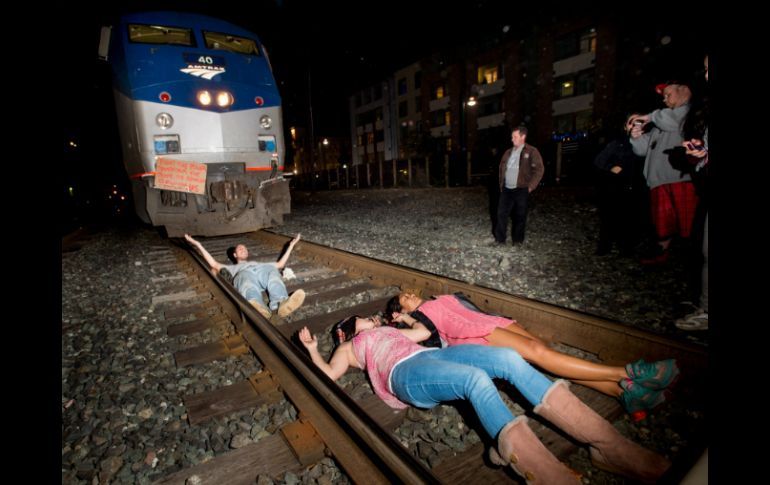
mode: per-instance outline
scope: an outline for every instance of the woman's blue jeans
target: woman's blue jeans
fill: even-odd
[[[443,401],[462,399],[469,400],[485,429],[494,440],[506,424],[515,418],[501,398],[491,378],[500,378],[512,383],[533,406],[539,404],[547,390],[553,383],[523,359],[516,351],[506,348],[467,344],[448,347],[438,350],[421,352],[398,364],[391,374],[392,392],[402,401],[421,408],[431,408]]]
[[[278,307],[280,303],[288,297],[287,291],[277,267],[273,264],[251,265],[239,271],[233,281],[234,286],[246,300],[253,300],[260,304],[264,303],[262,292],[266,290],[269,298],[269,306],[270,310],[275,311]]]

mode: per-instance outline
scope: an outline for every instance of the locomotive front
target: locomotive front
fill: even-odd
[[[165,227],[170,237],[187,233],[209,236],[242,233],[282,223],[284,214],[290,211],[289,183],[283,176],[284,144],[280,98],[267,58],[256,36],[231,24],[197,15],[151,13],[126,16],[112,34],[108,58],[113,67],[115,100],[125,166],[132,183],[137,214],[146,222]]]

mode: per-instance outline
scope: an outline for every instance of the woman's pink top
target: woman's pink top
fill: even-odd
[[[469,309],[464,306],[452,295],[442,295],[433,300],[424,301],[417,309],[427,316],[434,324],[442,339],[450,345],[469,344],[489,345],[486,337],[492,333],[495,328],[508,326],[516,321],[502,317],[490,315]]]
[[[376,395],[392,408],[401,409],[408,407],[391,392],[390,377],[393,369],[402,361],[418,352],[438,349],[427,349],[411,341],[398,330],[392,327],[383,326],[360,333],[351,340],[354,354],[359,363],[367,371]]]

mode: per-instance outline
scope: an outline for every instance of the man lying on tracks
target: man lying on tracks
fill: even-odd
[[[242,244],[228,248],[226,252],[228,257],[234,264],[226,265],[215,260],[199,241],[192,238],[189,234],[185,234],[185,239],[198,250],[214,272],[218,272],[222,269],[226,269],[233,277],[233,285],[266,319],[270,319],[273,311],[277,310],[280,317],[284,318],[300,307],[304,301],[305,295],[304,290],[299,289],[289,296],[279,270],[284,268],[294,247],[300,239],[300,234],[291,240],[285,253],[277,262],[258,262],[248,261],[248,249]],[[269,309],[265,306],[261,291],[266,291],[269,298]]]
[[[429,409],[444,401],[463,399],[469,400],[487,433],[497,440],[497,446],[489,449],[489,459],[497,465],[509,465],[529,482],[552,484],[581,484],[576,474],[554,456],[542,443],[530,428],[526,416],[515,417],[501,399],[492,379],[501,377],[516,386],[523,396],[535,406],[534,411],[549,420],[575,439],[588,444],[593,462],[599,467],[645,482],[655,482],[671,465],[667,459],[640,446],[623,437],[612,425],[582,402],[568,389],[569,383],[563,380],[552,382],[526,362],[513,349],[466,344],[439,349],[422,347],[416,343],[427,338],[431,332],[418,321],[409,330],[382,326],[379,318],[362,318],[354,315],[338,323],[331,329],[335,348],[328,364],[318,352],[318,339],[305,327],[299,331],[299,339],[307,349],[313,362],[333,380],[338,380],[351,366],[367,370],[374,392],[391,407],[401,409],[410,405]]]
[[[558,352],[550,348],[514,320],[485,313],[462,295],[441,295],[427,301],[408,291],[403,291],[388,302],[385,315],[394,322],[410,326],[418,320],[431,330],[435,329],[440,337],[449,346],[466,343],[512,348],[527,361],[533,363],[549,372],[561,376],[619,399],[626,410],[636,420],[644,419],[647,411],[665,402],[668,393],[666,389],[676,380],[679,370],[674,359],[669,359],[648,363],[641,359],[624,367],[602,365]],[[429,342],[420,342],[424,346],[438,346],[434,331],[433,339]]]

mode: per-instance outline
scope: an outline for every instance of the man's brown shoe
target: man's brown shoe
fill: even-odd
[[[255,300],[249,300],[249,303],[258,310],[258,311],[265,319],[270,320],[272,314],[268,308],[262,304],[259,303]]]
[[[284,318],[289,315],[301,306],[305,298],[305,293],[303,289],[297,290],[290,296],[279,305],[278,312],[279,317]]]

